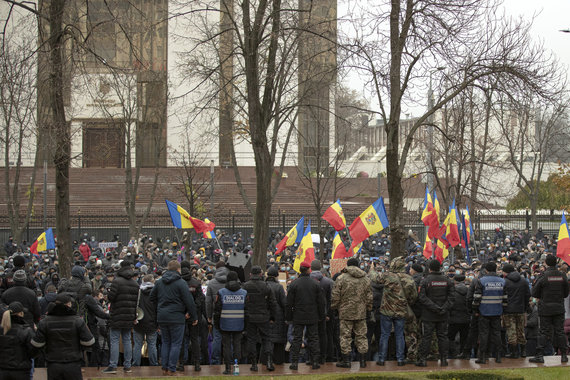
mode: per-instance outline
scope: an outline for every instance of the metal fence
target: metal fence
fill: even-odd
[[[90,215],[75,214],[70,216],[72,239],[78,239],[86,233],[90,236],[94,236],[99,240],[111,240],[117,238],[122,241],[129,241],[128,217],[123,214],[110,214]],[[521,231],[531,227],[530,213],[512,214],[499,211],[495,212],[478,212],[472,215],[472,223],[474,228],[482,233],[488,232],[492,234],[497,227],[502,227],[507,235],[513,230]],[[254,223],[252,215],[229,212],[215,215],[209,218],[216,224],[216,228],[232,235],[239,232],[248,236],[253,230]],[[176,237],[177,232],[173,227],[169,215],[156,213],[149,216],[141,231],[155,237],[168,237],[172,239]],[[280,231],[287,232],[303,215],[295,213],[287,213],[279,211],[270,216],[269,226],[270,230],[275,232]],[[546,211],[540,211],[538,215],[538,225],[548,234],[557,234],[562,213]],[[413,230],[420,239],[425,239],[425,229],[420,219],[420,212],[408,211],[404,213],[403,221],[406,228]],[[43,230],[43,218],[32,218],[22,237],[29,242],[34,240]],[[3,214],[0,218],[0,243],[7,241],[10,231],[8,217]],[[310,219],[313,233],[316,233],[317,221],[320,215],[305,214],[305,225]],[[55,215],[47,216],[47,227],[55,227]],[[345,213],[348,225],[359,215],[355,213]],[[328,224],[323,220],[323,227],[328,229]]]

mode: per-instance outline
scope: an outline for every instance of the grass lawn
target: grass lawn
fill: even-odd
[[[455,380],[517,380],[521,379],[538,380],[547,380],[570,379],[570,367],[550,367],[548,368],[528,368],[514,369],[492,370],[450,371],[438,372],[434,371],[418,372],[385,372],[354,374],[330,374],[295,376],[296,375],[282,376],[239,376],[240,379],[254,380],[267,379],[276,380],[280,379],[285,380],[297,380],[306,379],[309,377],[313,380],[358,380],[389,379],[398,380],[403,379],[420,380],[432,379]],[[233,376],[229,376],[191,377],[195,379],[203,379],[216,380],[231,379]],[[158,378],[112,378],[117,380],[121,379],[126,380],[155,380]]]

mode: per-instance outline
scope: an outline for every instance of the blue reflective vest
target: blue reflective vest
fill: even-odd
[[[481,302],[480,300],[479,311],[482,316],[501,316],[503,312],[503,302],[505,296],[503,290],[505,285],[505,281],[503,278],[496,276],[484,276],[479,280],[482,287]]]
[[[222,309],[220,319],[220,329],[223,331],[244,331],[244,317],[245,299],[248,292],[242,288],[236,291],[232,291],[226,288],[223,288],[219,290],[220,299],[221,297]]]

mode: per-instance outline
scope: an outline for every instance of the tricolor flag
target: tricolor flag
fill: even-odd
[[[443,222],[446,224],[446,238],[450,246],[454,247],[460,244],[460,238],[458,226],[458,220],[456,208],[455,203],[455,198],[450,210],[446,219],[447,223]]]
[[[293,267],[295,271],[300,272],[300,267],[301,263],[306,262],[310,264],[315,258],[313,243],[312,239],[310,222],[310,220],[306,229],[305,228],[305,233],[298,247],[297,254]]]
[[[51,249],[55,249],[55,241],[53,233],[52,228],[48,228],[45,232],[42,233],[30,247],[30,252],[38,257],[38,252],[44,252]]]
[[[334,259],[342,259],[340,258],[350,257],[347,252],[346,248],[338,232],[336,232],[333,241],[333,246],[331,258]]]
[[[438,226],[440,222],[440,206],[435,189],[434,192],[434,208],[437,218]]]
[[[275,255],[279,255],[287,247],[291,246],[296,243],[299,243],[303,237],[304,225],[304,216],[300,218],[300,219],[296,225],[290,229],[284,237],[276,246],[276,250]]]
[[[423,256],[427,259],[431,258],[431,257],[433,253],[433,248],[431,239],[426,235],[426,237],[423,249]]]
[[[426,188],[424,203],[424,208],[422,214],[421,219],[424,225],[428,227],[428,235],[430,239],[434,238],[438,229],[439,229],[439,224],[437,216],[433,205],[432,200],[427,187]]]
[[[442,263],[445,258],[449,255],[449,244],[444,236],[441,237],[437,239],[437,243],[434,254],[436,259],[441,263]]]
[[[188,212],[178,205],[168,200],[165,200],[167,206],[170,214],[173,225],[177,228],[182,229],[188,229],[193,228],[196,233],[202,233],[206,231],[213,231],[215,227],[215,224],[211,222],[205,222],[199,219],[191,217]]]
[[[354,221],[349,227],[350,235],[352,236],[353,242],[361,242],[370,236],[381,231],[385,228],[389,226],[389,223],[382,196],[380,197],[359,216]]]
[[[568,227],[564,212],[563,211],[561,223],[559,229],[557,245],[557,251],[556,256],[560,258],[570,265],[570,239]]]
[[[362,242],[356,243],[358,242],[353,241],[347,253],[348,256],[346,257],[351,257],[356,255],[360,253],[362,249]]]
[[[216,235],[213,229],[210,231],[211,230],[206,231],[203,233],[203,237],[207,239],[216,239]],[[204,222],[208,224],[211,223],[209,219],[207,218],[205,218]]]
[[[339,231],[346,228],[346,222],[344,214],[341,206],[340,199],[336,199],[338,200],[330,206],[325,212],[322,217],[325,220],[337,231]]]

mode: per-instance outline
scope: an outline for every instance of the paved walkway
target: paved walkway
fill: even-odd
[[[537,364],[531,363],[526,359],[504,359],[501,364],[496,364],[492,358],[487,365],[481,365],[475,364],[475,359],[467,360],[449,360],[449,366],[441,368],[436,362],[428,362],[428,367],[421,368],[413,365],[407,365],[403,367],[397,367],[396,361],[388,361],[384,367],[377,366],[374,362],[368,362],[367,368],[360,370],[358,362],[353,362],[351,369],[336,368],[335,363],[327,363],[318,370],[313,370],[303,363],[299,363],[299,371],[291,371],[288,364],[276,365],[276,370],[272,372],[266,371],[265,366],[259,365],[259,372],[251,372],[247,364],[240,365],[240,375],[253,375],[266,377],[272,375],[302,375],[334,373],[339,374],[344,373],[375,372],[404,371],[456,370],[477,369],[496,369],[519,368],[551,367],[563,365],[570,368],[569,363],[561,364],[559,356],[545,357],[545,364]],[[161,367],[140,367],[133,369],[132,373],[125,375],[119,367],[116,375],[103,374],[95,368],[84,368],[84,380],[101,378],[132,377],[150,377],[161,378]],[[186,366],[184,376],[220,376],[224,370],[224,366],[217,365],[213,366],[202,366],[201,372],[195,372],[192,366]],[[34,380],[43,380],[47,379],[46,371],[43,367],[35,371]]]

